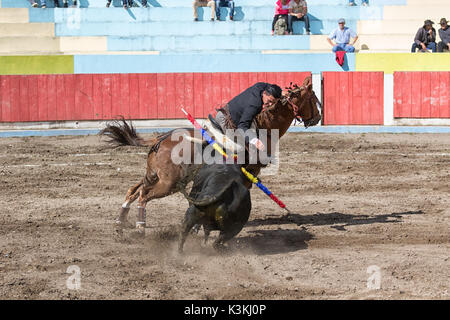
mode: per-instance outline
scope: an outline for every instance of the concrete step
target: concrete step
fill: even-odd
[[[158,7],[145,9],[135,8],[126,11],[120,8],[59,9],[30,9],[30,22],[46,22],[69,23],[73,24],[77,23],[92,22],[128,22],[133,23],[163,21],[169,21],[173,23],[183,21],[193,21],[193,15],[192,8],[184,7],[175,9]],[[309,16],[311,20],[337,20],[343,16],[348,20],[358,20],[362,19],[373,20],[383,20],[383,7],[361,7],[329,6],[310,6],[309,11]],[[235,21],[264,21],[271,20],[274,15],[274,7],[270,6],[248,7],[236,7],[235,16]],[[209,7],[198,8],[199,20],[210,20],[211,12]],[[221,8],[221,17],[223,20],[228,19],[228,8]]]
[[[16,36],[18,37],[23,36],[40,36],[55,37],[55,24],[51,23],[0,23],[0,35],[6,35],[11,37]]]
[[[60,47],[59,38],[53,37],[31,37],[33,36],[25,37],[8,37],[0,36],[0,53],[5,53],[26,52],[31,54],[38,53],[51,53],[58,52]]]
[[[29,10],[27,9],[15,8],[0,8],[0,23],[28,23],[29,21]]]
[[[108,50],[107,45],[107,37],[60,37],[60,52],[80,53],[103,52]]]
[[[192,1],[188,0],[148,0],[148,5],[151,7],[170,7],[174,8],[187,7],[192,7]],[[275,0],[260,0],[256,1],[252,0],[235,0],[235,4],[241,6],[274,6]],[[77,6],[84,8],[88,7],[93,8],[93,7],[102,8],[106,6],[106,0],[79,0]],[[2,0],[2,7],[9,7],[26,8],[30,7],[30,2],[27,0]],[[370,0],[370,6],[397,5],[406,5],[407,0]],[[348,0],[312,0],[308,5],[314,4],[315,5],[337,5],[344,6],[348,5]],[[122,0],[113,0],[112,5],[116,7],[122,7]],[[47,0],[47,7],[52,8],[54,7],[52,0]],[[134,0],[135,6],[141,6],[141,0]],[[74,1],[69,0],[69,4],[72,5]]]
[[[412,19],[410,20],[401,20],[403,21],[395,20],[362,20],[358,21],[357,26],[358,24],[357,30],[358,34],[393,34],[391,33],[400,34],[408,34],[413,39],[418,29],[423,26],[424,20],[420,19]],[[433,21],[437,23],[439,21]]]
[[[385,34],[381,35],[361,35],[355,45],[356,50],[360,50],[383,51],[410,52],[412,44],[413,44],[414,36],[409,35],[395,34]],[[332,48],[327,41],[327,35],[315,35],[311,37],[310,46],[310,50],[331,50]]]
[[[117,51],[125,51],[129,50],[138,51],[144,51],[148,50],[159,51],[179,51],[228,50],[236,51],[247,50],[289,49],[299,49],[308,50],[310,45],[309,36],[281,36],[259,35],[251,36],[242,35],[234,36],[200,36],[184,37],[174,36],[168,37],[160,36],[148,37],[150,36],[136,37],[108,37],[108,50]]]
[[[135,36],[170,36],[221,35],[266,35],[271,33],[272,20],[260,21],[245,21],[223,22],[213,22],[207,21],[203,22],[183,21],[173,24],[165,22],[144,22],[131,24],[124,22],[115,22],[93,23],[88,22],[80,23],[77,27],[63,23],[56,23],[56,36],[122,36],[126,37]],[[335,20],[311,20],[311,32],[314,34],[328,34],[337,27]],[[306,33],[304,21],[298,21],[293,24],[294,34],[302,34]],[[348,20],[346,24],[355,31],[357,26],[357,20]]]
[[[83,52],[87,53],[92,52],[102,52],[107,51],[107,41],[106,37],[29,37],[10,37],[0,36],[0,54],[50,54],[68,52]]]
[[[439,5],[445,5],[449,6],[449,1],[447,0],[427,0],[426,3],[426,5],[432,5],[430,6]],[[407,5],[423,5],[425,1],[421,0],[407,0]],[[392,4],[390,5],[395,5],[393,4]],[[389,5],[388,3],[387,5]]]
[[[427,1],[426,5],[415,5],[407,6],[399,8],[398,6],[384,6],[384,20],[403,20],[418,19],[422,20],[422,22],[426,19],[434,19],[433,22],[438,23],[440,18],[446,15],[450,14],[450,2],[447,6],[439,5],[429,5]]]

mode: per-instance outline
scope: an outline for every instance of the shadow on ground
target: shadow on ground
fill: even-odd
[[[361,225],[379,223],[397,223],[402,221],[403,216],[411,215],[424,214],[420,209],[419,211],[409,211],[386,214],[372,216],[359,214],[346,214],[337,212],[327,213],[317,213],[313,215],[307,215],[307,216],[294,213],[287,216],[273,216],[269,215],[264,218],[251,220],[245,226],[250,227],[272,225],[291,224],[295,224],[299,226],[303,225],[320,226],[329,225],[334,229],[345,231],[345,227],[353,225]]]

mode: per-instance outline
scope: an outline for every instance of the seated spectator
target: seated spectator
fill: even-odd
[[[123,4],[123,8],[126,10],[130,7],[134,6],[133,5],[133,0],[128,0],[128,4],[127,5],[127,0],[122,0]],[[108,9],[111,5],[112,0],[107,0],[106,8],[107,7]],[[147,0],[142,0],[142,6],[146,8],[147,6]]]
[[[234,14],[234,9],[235,5],[233,0],[215,0],[216,14],[216,19],[219,20],[220,20],[220,7],[226,7],[230,8],[230,20],[233,20]]]
[[[307,4],[305,0],[291,0],[289,4],[288,26],[288,30],[289,34],[293,34],[293,30],[292,26],[294,21],[304,21],[305,23],[306,34],[309,35],[310,33],[310,24],[309,19],[307,13]]]
[[[411,53],[415,53],[418,48],[420,52],[427,52],[427,48],[433,51],[431,52],[436,52],[436,30],[431,26],[435,23],[430,20],[426,20],[423,27],[422,27],[417,31],[414,42],[412,46]]]
[[[46,8],[46,0],[40,0],[41,6],[41,8]],[[63,0],[63,6],[64,8],[68,8],[68,0]],[[38,5],[35,0],[31,0],[32,6],[33,7],[38,7]],[[59,2],[58,0],[54,0],[54,4],[55,8],[59,7]],[[77,0],[74,0],[73,2],[73,6],[76,6],[77,4]]]
[[[439,35],[441,40],[438,44],[438,52],[450,51],[450,28],[448,24],[448,21],[444,18],[443,17],[440,21],[441,28],[439,30]]]
[[[64,8],[68,8],[68,0],[63,0],[63,6]],[[58,0],[54,0],[55,6],[55,7],[59,7],[59,2]],[[43,0],[44,2],[46,1],[44,0]]]
[[[345,51],[352,54],[355,50],[354,45],[358,39],[358,35],[351,29],[345,26],[345,20],[342,18],[338,20],[339,28],[336,29],[328,36],[327,40],[333,48],[332,50],[333,52],[340,51]],[[352,44],[349,44],[352,37],[354,39]],[[336,43],[332,43],[334,39]]]
[[[198,17],[197,8],[200,7],[211,7],[211,21],[214,21],[214,17],[216,9],[216,4],[214,0],[195,0],[193,1],[194,21],[198,21]]]
[[[287,26],[288,24],[289,2],[289,0],[278,0],[276,3],[275,13],[272,25],[272,35],[274,35],[275,25],[278,19],[281,18],[285,20]],[[286,30],[285,34],[288,34],[288,31]]]
[[[349,6],[356,6],[355,0],[349,0]],[[362,0],[361,3],[363,6],[368,6],[368,0]]]

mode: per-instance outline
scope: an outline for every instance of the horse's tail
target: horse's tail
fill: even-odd
[[[145,140],[137,134],[135,129],[131,122],[128,124],[123,117],[119,119],[107,124],[106,127],[99,132],[99,135],[104,136],[108,138],[107,142],[115,146],[135,146],[146,147],[151,146],[155,143],[154,139],[149,140]]]

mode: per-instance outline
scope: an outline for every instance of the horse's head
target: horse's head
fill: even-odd
[[[303,82],[303,84],[300,88],[297,84],[291,85],[287,89],[287,94],[285,94],[286,99],[293,109],[294,116],[299,122],[303,122],[305,127],[313,126],[317,124],[321,119],[321,105],[317,97],[312,89],[312,85],[311,78],[307,77]]]

